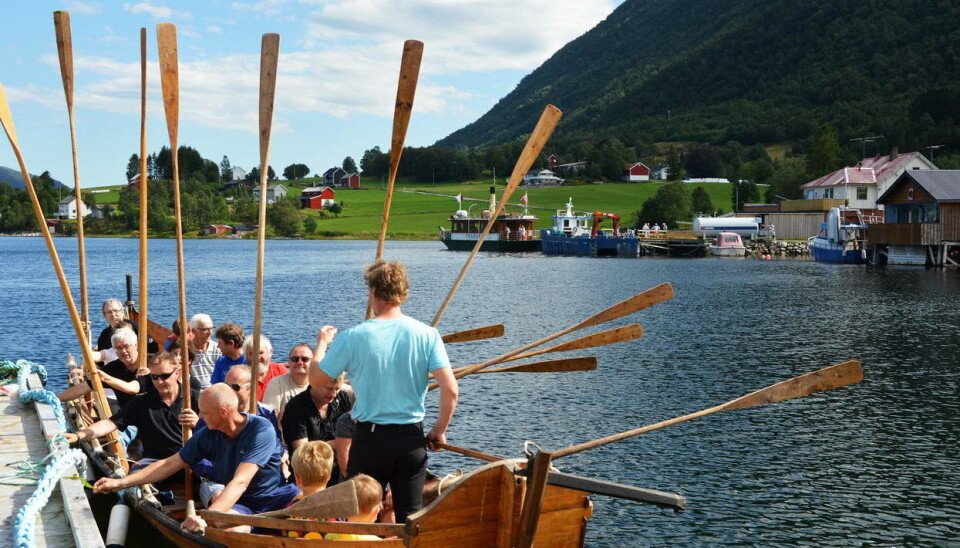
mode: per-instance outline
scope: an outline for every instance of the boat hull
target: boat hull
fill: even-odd
[[[809,244],[810,253],[814,261],[821,262],[849,264],[863,264],[865,261],[865,254],[863,250],[854,248],[846,248],[841,245],[831,243],[824,238],[814,238]]]
[[[553,255],[579,255],[602,256],[625,256],[636,257],[639,253],[639,245],[637,237],[598,237],[568,236],[561,234],[556,234],[550,231],[541,231],[542,253]]]
[[[712,255],[722,257],[744,257],[746,253],[746,247],[726,246],[711,246],[711,251]]]
[[[479,251],[492,252],[537,252],[541,251],[541,241],[536,239],[530,240],[508,240],[506,241],[485,239]],[[450,251],[472,251],[477,241],[473,239],[452,239],[448,238],[440,240]]]

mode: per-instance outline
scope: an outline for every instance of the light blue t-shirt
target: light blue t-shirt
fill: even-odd
[[[407,316],[389,320],[368,320],[338,335],[319,365],[328,376],[335,377],[346,371],[356,395],[356,401],[351,414],[357,421],[381,424],[408,424],[422,421],[425,414],[424,402],[428,384],[428,372],[450,365],[440,334],[436,329]]]

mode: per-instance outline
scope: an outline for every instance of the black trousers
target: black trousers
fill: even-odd
[[[388,483],[392,492],[394,511],[397,523],[404,523],[407,516],[421,509],[423,487],[425,482],[427,457],[426,444],[421,423],[401,425],[387,425],[359,422],[350,450],[348,466],[350,477],[363,473],[372,476],[385,488]]]

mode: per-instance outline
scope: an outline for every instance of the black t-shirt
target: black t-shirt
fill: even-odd
[[[328,406],[328,414],[326,418],[322,417],[310,393],[310,388],[294,397],[288,402],[284,410],[282,420],[282,430],[285,442],[289,449],[294,440],[306,438],[310,441],[329,441],[335,439],[334,431],[337,420],[340,416],[350,411],[351,407],[351,402],[349,394],[342,390]]]
[[[179,395],[170,407],[162,401],[156,390],[151,390],[134,398],[110,419],[121,431],[132,425],[138,427],[138,437],[143,443],[143,458],[164,459],[176,453],[182,446],[182,428],[177,417],[182,409],[182,399]],[[191,390],[191,409],[198,411],[199,391]]]
[[[115,330],[113,327],[108,326],[102,330],[97,340],[97,350],[103,350],[112,348],[112,343],[111,338]],[[148,334],[148,353],[151,354],[159,351],[159,346]],[[137,321],[127,319],[125,321],[131,324],[135,333],[138,333],[139,326]]]
[[[127,382],[132,381],[137,381],[140,386],[138,394],[146,391],[148,386],[152,385],[148,375],[136,376],[136,370],[130,371],[124,363],[118,359],[108,363],[101,369],[106,373],[111,376]],[[118,390],[114,390],[119,407],[123,407],[136,396],[125,393]],[[88,379],[88,386],[92,387],[92,382]],[[109,386],[104,383],[106,389]]]

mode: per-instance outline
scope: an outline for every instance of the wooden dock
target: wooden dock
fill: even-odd
[[[0,487],[0,515],[4,516],[0,529],[0,546],[12,546],[14,539],[14,522],[16,514],[35,490],[34,482],[17,480],[10,477],[17,472],[7,465],[23,460],[38,462],[48,455],[46,440],[61,431],[49,405],[42,403],[26,405],[20,403],[17,385],[6,385],[7,393],[0,394],[0,464],[4,467],[0,475],[5,477]],[[63,548],[74,546],[81,548],[102,548],[104,544],[81,482],[75,479],[61,479],[59,487],[55,489],[35,522],[35,546]],[[31,375],[30,388],[41,387],[37,375]],[[68,477],[77,473],[76,468],[71,468],[63,475]]]

